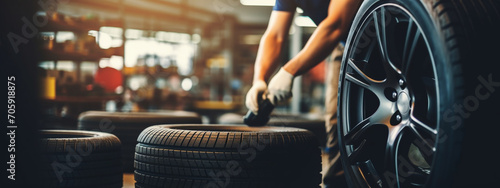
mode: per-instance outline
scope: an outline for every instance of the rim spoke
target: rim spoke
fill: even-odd
[[[394,130],[389,132],[389,135],[387,141],[385,152],[385,164],[386,172],[384,173],[393,173],[395,176],[395,182],[394,180],[395,185],[388,186],[391,187],[400,187],[399,173],[397,168],[398,166],[398,149],[401,142],[401,139],[403,135],[403,131],[399,130]]]
[[[437,135],[437,131],[436,130],[429,127],[429,126],[412,116],[411,119],[411,126],[409,126],[411,131],[416,138],[413,142],[414,142],[415,146],[417,146],[426,160],[429,160],[434,152],[435,152],[435,139]],[[429,135],[427,139],[424,135],[422,135],[420,131],[422,131],[425,135]]]
[[[427,77],[423,77],[422,80],[425,87],[427,98],[427,117],[430,119],[428,120],[435,119],[437,112],[437,102],[436,87],[435,79]]]
[[[370,118],[366,118],[355,126],[344,136],[346,144],[351,145],[359,139],[361,135],[363,135],[370,126],[374,125],[370,123]]]
[[[416,130],[423,131],[424,133],[433,137],[436,137],[437,135],[437,131],[435,129],[419,120],[415,117],[416,116],[411,115],[410,121],[412,125]]]
[[[366,50],[364,57],[363,55],[363,60],[367,62],[368,62],[371,57],[372,53],[374,53],[374,50],[377,48],[375,48],[378,44],[378,42],[376,41],[372,41]]]
[[[385,9],[383,8],[381,8],[380,12],[374,12],[373,15],[374,22],[377,39],[381,52],[382,58],[383,56],[384,61],[388,62],[387,42],[386,37],[386,31]]]
[[[367,82],[368,82],[367,84],[377,83],[381,83],[383,81],[379,81],[374,79],[370,77],[358,67],[356,63],[366,63],[364,64],[368,63],[364,61],[357,61],[351,58],[348,62],[348,65]]]
[[[404,47],[403,56],[403,75],[407,75],[410,65],[412,59],[414,54],[421,35],[420,31],[416,26],[413,21],[413,20],[410,19],[408,25]],[[415,30],[415,32],[412,31]]]
[[[353,83],[366,89],[370,90],[370,86],[369,84],[362,81],[356,78],[351,74],[347,73],[346,76],[346,80],[347,80]]]
[[[366,140],[363,140],[360,145],[349,154],[348,159],[350,163],[354,163],[359,162],[365,160],[366,160],[368,152],[367,154],[366,149],[367,151],[366,144]]]
[[[374,12],[373,16],[375,24],[375,29],[377,37],[377,42],[378,42],[382,58],[383,58],[383,63],[382,63],[387,74],[391,74],[394,70],[397,74],[401,72],[391,63],[389,56],[388,47],[388,37],[386,29],[388,25],[386,18],[386,13],[385,8],[381,7],[380,12]]]
[[[374,79],[370,77],[361,70],[356,63],[367,63],[364,61],[356,61],[352,58],[348,60],[348,65],[353,69],[356,74],[360,76],[362,80],[359,79],[354,76],[354,73],[346,73],[346,80],[347,80],[357,85],[369,90],[373,92],[375,92],[371,86],[374,84],[378,84],[383,82],[384,81],[379,81]]]

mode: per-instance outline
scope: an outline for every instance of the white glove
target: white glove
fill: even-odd
[[[267,96],[272,104],[276,106],[279,103],[289,99],[292,95],[291,89],[292,90],[294,76],[282,68],[278,71],[278,72],[271,80],[269,83],[268,90],[268,94]]]
[[[258,112],[258,105],[259,98],[262,98],[262,96],[265,92],[267,88],[267,84],[263,81],[255,81],[253,84],[253,85],[246,95],[246,99],[245,103],[248,109],[252,111],[256,116]]]

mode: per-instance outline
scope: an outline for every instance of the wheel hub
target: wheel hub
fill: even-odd
[[[409,113],[410,109],[410,98],[408,94],[404,91],[402,91],[398,96],[397,103],[397,107],[400,112],[404,115]]]

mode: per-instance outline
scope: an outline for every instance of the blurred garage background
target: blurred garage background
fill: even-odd
[[[70,0],[66,1],[46,1],[46,9],[36,12],[39,17],[47,16],[49,20],[46,26],[40,28],[38,39],[42,52],[38,62],[42,84],[42,111],[46,128],[73,128],[66,125],[74,125],[80,113],[89,110],[99,110],[129,112],[165,110],[184,110],[197,112],[202,115],[204,123],[216,123],[221,114],[232,112],[241,114],[245,112],[244,97],[251,84],[254,63],[260,39],[265,30],[274,1],[269,0],[115,0]],[[324,62],[312,71],[296,80],[293,100],[277,109],[281,113],[310,113],[320,115],[323,111],[324,85]],[[302,17],[299,10],[282,58],[283,63],[300,49],[316,26],[308,17]]]

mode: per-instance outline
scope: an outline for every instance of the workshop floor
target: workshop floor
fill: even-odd
[[[135,186],[134,174],[132,173],[124,173],[123,176],[123,187],[121,188],[134,188]]]

